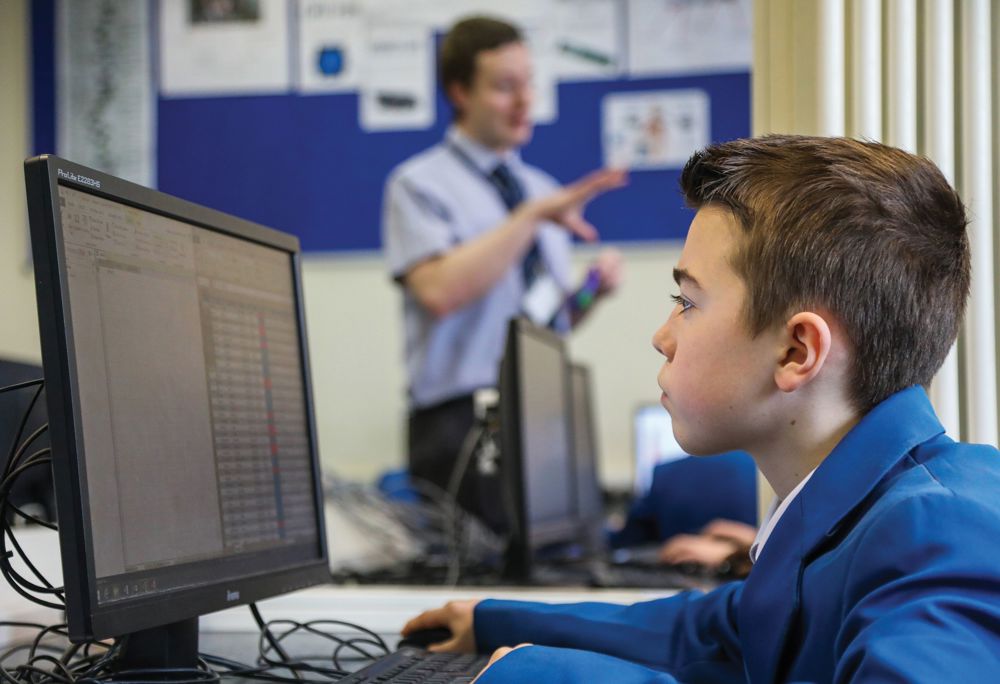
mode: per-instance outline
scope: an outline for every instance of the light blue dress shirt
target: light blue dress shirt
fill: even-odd
[[[383,211],[383,244],[391,276],[398,282],[415,266],[494,229],[508,217],[508,210],[487,176],[503,161],[522,184],[527,199],[548,195],[560,186],[551,176],[523,162],[516,152],[502,157],[470,139],[453,126],[443,142],[401,163],[390,175],[385,188]],[[496,384],[508,321],[520,313],[524,290],[520,262],[516,262],[484,297],[445,317],[437,319],[404,287],[404,342],[411,408],[427,407]],[[553,224],[543,224],[537,235],[545,267],[562,291],[570,293],[571,239],[565,230]],[[557,322],[557,329],[568,330],[568,318],[563,312]]]

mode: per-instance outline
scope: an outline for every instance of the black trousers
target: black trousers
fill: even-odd
[[[429,482],[443,490],[447,490],[463,444],[475,423],[473,398],[470,394],[452,399],[434,406],[411,411],[408,422],[408,466],[411,477]],[[504,530],[506,517],[503,511],[499,476],[479,474],[474,455],[466,467],[456,498],[458,505],[479,518],[497,532]]]

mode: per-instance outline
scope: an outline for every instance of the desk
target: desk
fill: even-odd
[[[62,583],[62,568],[60,560],[58,533],[38,526],[15,528],[15,534],[18,542],[32,562],[50,582],[57,586]],[[39,606],[20,596],[0,576],[0,620],[30,622],[48,625],[65,622],[61,612]],[[34,634],[34,630],[26,630],[0,627],[0,646],[17,641]],[[16,555],[12,560],[13,568],[26,577],[34,577]]]
[[[302,622],[314,620],[333,619],[354,623],[376,632],[393,648],[398,643],[400,626],[409,618],[426,609],[440,606],[449,599],[486,597],[559,602],[600,601],[627,603],[665,595],[643,590],[602,590],[510,588],[485,588],[481,590],[413,587],[349,587],[324,585],[258,602],[258,606],[266,620],[287,619]],[[258,629],[247,606],[240,606],[201,617],[199,650],[244,663],[254,663],[258,653]],[[299,638],[287,640],[284,644],[293,659],[308,654],[330,654],[333,649],[330,643],[301,633]],[[0,651],[5,641],[11,644],[27,640],[35,634],[29,630],[14,630],[0,636]],[[349,671],[365,666],[370,662],[347,651],[338,663]],[[33,618],[46,624],[61,621],[58,612],[39,608]],[[324,626],[323,631],[332,631],[345,638],[362,636],[358,631]]]
[[[675,592],[664,590],[618,590],[548,587],[476,587],[364,586],[322,585],[257,602],[265,620],[292,620],[298,622],[321,620],[338,620],[359,625],[379,634],[391,648],[397,645],[400,629],[407,620],[424,610],[437,607],[452,599],[493,598],[553,602],[600,601],[625,604],[668,595]],[[200,651],[246,663],[254,662],[258,653],[258,628],[247,606],[238,606],[200,617]],[[61,581],[57,533],[37,529],[25,529],[18,532],[18,540],[34,564],[54,583]],[[62,613],[33,604],[5,586],[0,589],[0,619],[48,624],[63,623]],[[332,654],[331,643],[304,633],[303,638],[284,642],[293,658],[316,654]],[[36,631],[24,628],[0,628],[0,652],[10,645],[27,641],[35,636]],[[347,670],[363,667],[368,661],[354,656],[348,651],[338,663]],[[358,637],[360,633],[346,629],[333,629],[343,637]]]
[[[322,619],[335,619],[359,624],[389,638],[395,638],[406,620],[424,610],[437,607],[452,599],[494,598],[556,602],[602,601],[616,603],[629,603],[671,595],[672,590],[619,590],[547,587],[487,587],[351,586],[323,585],[262,601],[257,604],[266,620],[289,619],[301,622]],[[36,565],[55,583],[61,579],[57,533],[44,530],[23,528],[17,532],[19,542]],[[63,622],[60,612],[33,605],[5,585],[0,588],[0,613],[4,619],[51,624]],[[201,617],[200,624],[202,633],[254,633],[258,631],[249,610],[243,605]],[[0,629],[0,645],[22,639],[30,632],[23,630]]]
[[[674,591],[582,589],[578,588],[488,587],[467,588],[371,586],[356,587],[323,585],[258,602],[258,606],[266,620],[285,618],[303,622],[308,620],[335,619],[355,623],[387,636],[396,636],[405,621],[426,609],[438,607],[452,599],[491,598],[542,601],[553,603],[600,601],[624,604],[671,595]],[[200,623],[202,632],[258,632],[248,609],[242,606],[201,617]]]

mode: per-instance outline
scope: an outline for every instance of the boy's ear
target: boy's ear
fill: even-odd
[[[775,383],[782,392],[793,392],[809,383],[819,372],[826,362],[830,352],[832,343],[831,327],[825,318],[815,312],[799,312],[786,321],[782,340],[783,346],[782,353],[775,371]]]

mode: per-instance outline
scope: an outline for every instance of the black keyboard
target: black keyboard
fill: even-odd
[[[709,590],[721,584],[723,578],[716,574],[696,571],[686,567],[674,566],[659,566],[596,564],[592,568],[592,586],[603,588],[675,589],[694,589]]]
[[[726,578],[697,566],[688,564],[678,565],[630,563],[622,564],[611,563],[602,559],[566,564],[547,564],[537,563],[533,566],[530,584],[540,586],[587,586],[599,588],[623,588],[677,590],[692,589],[708,590],[716,587]]]
[[[359,671],[337,681],[346,684],[374,683],[415,684],[469,684],[488,663],[488,656],[475,654],[431,653],[421,649],[409,647],[403,647]]]

